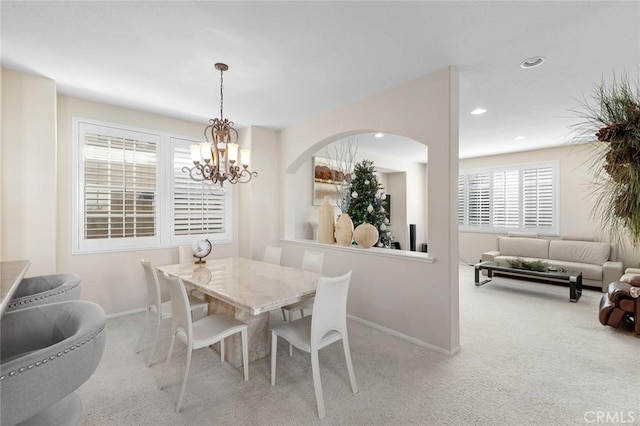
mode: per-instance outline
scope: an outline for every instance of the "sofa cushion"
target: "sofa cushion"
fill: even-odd
[[[544,239],[540,239],[520,237],[498,237],[499,251],[501,256],[510,256],[525,257],[541,259],[547,259],[549,254],[549,240]]]
[[[549,243],[549,258],[555,260],[599,265],[603,265],[609,258],[611,247],[608,243],[580,241],[554,240]]]

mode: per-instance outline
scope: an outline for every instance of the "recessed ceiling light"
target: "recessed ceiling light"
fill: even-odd
[[[541,65],[542,65],[545,60],[545,58],[541,56],[535,56],[537,57],[532,57],[521,62],[520,67],[524,69],[528,69],[537,67]]]
[[[472,115],[478,115],[483,114],[487,112],[487,110],[483,108],[477,108],[472,111],[471,112]]]
[[[523,140],[527,138],[524,136],[518,136],[514,138],[516,139],[514,140]]]
[[[375,133],[374,136],[376,138],[382,138],[384,137],[384,133],[378,132],[379,133]]]

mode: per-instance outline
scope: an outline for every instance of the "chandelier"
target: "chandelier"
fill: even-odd
[[[220,71],[220,118],[209,119],[209,124],[204,130],[206,142],[190,145],[191,157],[195,167],[184,166],[182,172],[188,172],[191,178],[196,181],[209,181],[223,185],[226,180],[232,184],[249,182],[257,173],[249,170],[250,156],[250,150],[246,149],[239,150],[238,133],[234,128],[234,123],[223,117],[223,72],[228,70],[228,65],[221,63],[216,63],[215,68]],[[238,161],[238,151],[240,151],[240,161]]]

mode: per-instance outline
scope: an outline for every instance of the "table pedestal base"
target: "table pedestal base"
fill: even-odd
[[[252,315],[245,311],[219,300],[206,296],[206,299],[209,303],[209,314],[223,313],[248,324],[248,346],[249,362],[268,356],[270,353],[270,315],[268,311],[258,315]],[[225,361],[237,368],[242,366],[242,345],[240,332],[225,339]],[[211,347],[219,353],[219,344],[215,344]]]

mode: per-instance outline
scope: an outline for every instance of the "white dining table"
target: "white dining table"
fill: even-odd
[[[209,314],[224,313],[249,324],[249,362],[270,355],[270,311],[295,302],[315,294],[320,274],[295,268],[239,257],[207,259],[206,263],[200,265],[192,263],[159,266],[158,270],[174,276],[180,276],[185,284],[189,284],[204,293],[209,305]],[[228,338],[225,348],[225,358],[233,365],[237,367],[242,365],[240,336],[236,335]]]

